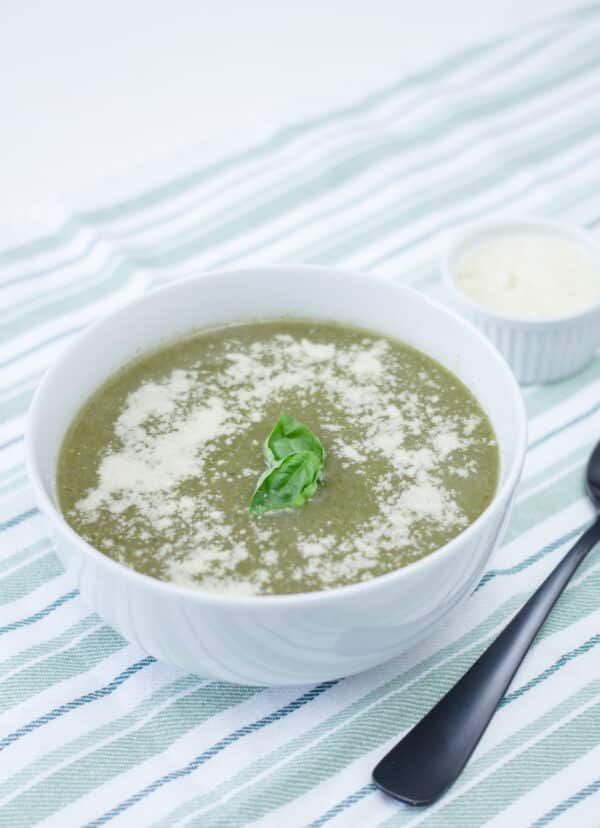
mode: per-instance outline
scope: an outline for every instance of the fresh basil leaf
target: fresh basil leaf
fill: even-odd
[[[283,412],[267,439],[265,446],[265,452],[269,466],[283,459],[291,453],[307,451],[314,453],[322,464],[324,457],[324,451],[321,442],[310,429],[298,421]]]
[[[317,491],[324,459],[324,449],[318,438],[304,425],[283,412],[265,443],[265,456],[269,467],[260,478],[250,504],[249,510],[251,515],[258,515],[266,511],[302,506]]]
[[[322,465],[322,461],[314,451],[296,451],[288,454],[263,474],[259,480],[250,504],[249,510],[251,515],[259,515],[266,511],[297,507],[302,506],[311,497],[315,494]]]

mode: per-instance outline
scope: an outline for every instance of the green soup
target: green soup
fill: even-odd
[[[495,494],[499,470],[498,450],[491,424],[471,392],[453,375],[423,353],[390,338],[339,324],[283,319],[207,330],[139,357],[104,383],[84,405],[65,437],[58,461],[57,486],[61,508],[71,527],[103,553],[143,573],[174,583],[237,594],[298,593],[360,582],[417,561],[453,538],[480,515]],[[263,444],[282,411],[303,423],[318,436],[325,450],[322,486],[302,507],[250,516],[248,506],[265,464]]]

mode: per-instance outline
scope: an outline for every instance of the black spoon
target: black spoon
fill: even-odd
[[[600,541],[600,514],[503,631],[461,679],[437,704],[377,765],[373,772],[374,783],[385,793],[412,805],[424,805],[433,802],[445,792],[459,776],[480,739],[543,623],[573,574],[592,548]],[[594,449],[587,466],[586,483],[587,493],[600,512],[600,441]]]

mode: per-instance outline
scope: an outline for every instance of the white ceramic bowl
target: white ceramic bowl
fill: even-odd
[[[37,501],[53,527],[58,554],[84,597],[108,623],[154,656],[201,675],[247,684],[302,684],[354,673],[391,659],[428,635],[476,585],[506,520],[526,451],[526,420],[520,392],[508,367],[491,345],[471,325],[417,293],[368,276],[321,268],[281,266],[203,275],[148,294],[89,327],[45,374],[30,409],[26,442],[27,462]],[[65,431],[82,404],[102,381],[136,353],[198,327],[284,315],[340,320],[405,340],[443,363],[471,388],[491,418],[500,445],[501,481],[492,503],[476,521],[439,551],[402,569],[356,585],[300,595],[233,597],[168,584],[135,572],[99,553],[68,526],[57,507],[55,476],[57,457]]]
[[[580,229],[563,223],[540,219],[519,219],[510,221],[484,222],[471,225],[456,235],[448,246],[442,262],[442,276],[451,296],[452,305],[477,326],[494,344],[507,360],[519,381],[524,384],[543,383],[559,380],[582,369],[590,361],[600,344],[600,302],[581,313],[549,320],[529,320],[497,314],[481,306],[466,295],[457,285],[455,280],[457,265],[466,251],[486,240],[508,234],[539,233],[567,238],[588,252],[593,259],[600,264],[600,248],[592,237]]]

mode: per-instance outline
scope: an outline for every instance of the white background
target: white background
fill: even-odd
[[[94,0],[51,0],[0,0],[0,248],[16,235],[25,239],[57,200],[67,203],[83,193],[89,203],[104,181],[168,156],[179,157],[190,147],[248,142],[275,126],[351,99],[429,64],[471,43],[520,28],[542,17],[559,14],[581,4],[570,0],[360,0],[258,0],[244,3],[227,0]]]

